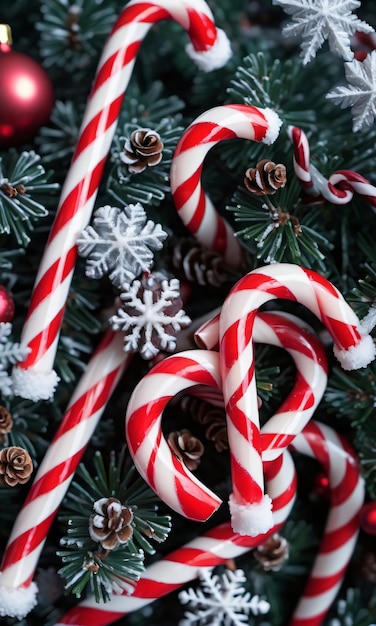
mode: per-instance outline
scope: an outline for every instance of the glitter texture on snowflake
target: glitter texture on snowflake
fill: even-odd
[[[338,86],[327,94],[327,98],[331,99],[334,103],[344,108],[349,106],[352,107],[353,123],[353,128],[354,132],[371,126],[376,116],[376,51],[371,51],[365,58],[363,62],[356,60],[351,62],[345,63],[345,72],[346,78],[350,86]]]
[[[210,626],[242,626],[249,622],[248,617],[250,612],[255,615],[268,613],[270,604],[256,595],[252,597],[242,585],[246,580],[244,572],[241,568],[234,571],[228,570],[220,577],[213,574],[213,570],[209,568],[203,568],[200,572],[200,578],[202,582],[202,589],[190,589],[180,592],[179,597],[182,604],[188,604],[194,611],[185,613],[184,619],[179,622],[179,626],[188,626],[210,624]]]
[[[368,33],[375,32],[371,26],[351,12],[362,4],[359,0],[273,0],[273,4],[281,6],[286,13],[292,16],[292,21],[282,31],[285,36],[293,38],[298,37],[302,39],[301,43],[303,64],[306,64],[316,56],[316,52],[320,49],[326,39],[328,41],[329,47],[332,52],[342,57],[347,61],[351,60],[354,56],[350,46],[350,39],[356,31]]]
[[[120,295],[123,305],[108,321],[114,330],[121,330],[124,334],[124,351],[129,352],[139,351],[141,358],[150,359],[154,357],[161,351],[172,352],[176,347],[176,340],[175,333],[190,324],[191,320],[182,309],[182,301],[180,295],[180,285],[179,280],[174,278],[169,281],[162,273],[154,273],[139,280],[135,280],[130,284],[125,292]]]
[[[88,257],[86,268],[86,275],[90,278],[98,279],[109,273],[109,278],[115,286],[121,289],[124,285],[129,283],[142,273],[149,270],[153,262],[154,256],[152,250],[158,250],[162,248],[162,242],[167,236],[160,224],[155,224],[152,220],[148,220],[145,211],[140,203],[126,205],[123,209],[107,205],[96,210],[94,214],[93,226],[89,225],[82,233],[78,241],[78,251],[81,256]]]

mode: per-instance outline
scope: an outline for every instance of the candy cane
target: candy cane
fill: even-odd
[[[229,523],[222,524],[206,532],[147,568],[131,595],[113,595],[110,601],[104,605],[98,604],[91,596],[69,611],[55,626],[69,624],[76,626],[103,626],[119,619],[124,615],[137,610],[179,588],[199,575],[201,567],[212,567],[224,563],[229,559],[238,557],[264,542],[273,532],[277,532],[286,520],[294,504],[296,489],[296,477],[294,464],[289,453],[285,453],[278,462],[273,462],[268,471],[269,475],[268,488],[273,496],[275,505],[275,526],[267,534],[256,537],[242,537],[234,532]]]
[[[218,215],[209,198],[202,189],[201,180],[204,159],[210,149],[223,140],[242,138],[266,144],[273,143],[278,135],[281,121],[274,111],[247,105],[229,104],[211,109],[201,115],[186,129],[177,146],[172,160],[171,173],[171,190],[175,206],[183,222],[191,233],[203,244],[210,249],[220,252],[231,267],[240,268],[243,256],[241,246],[227,222]]]
[[[224,65],[230,54],[230,47],[226,35],[215,27],[211,12],[204,0],[132,0],[121,13],[111,32],[102,54],[79,134],[78,141],[71,165],[63,188],[57,213],[39,269],[21,339],[21,345],[29,350],[27,358],[14,369],[14,390],[16,394],[33,400],[48,399],[52,397],[58,381],[57,375],[53,368],[61,323],[77,256],[77,239],[89,222],[104,166],[115,130],[125,91],[129,82],[140,44],[153,24],[165,19],[176,21],[186,30],[191,40],[188,51],[192,59],[203,69],[210,70]]]
[[[375,346],[370,335],[361,334],[359,320],[338,290],[327,280],[315,272],[292,264],[282,263],[257,269],[244,276],[232,289],[223,304],[220,316],[220,355],[222,386],[226,410],[232,477],[233,492],[230,497],[230,507],[234,531],[244,534],[253,534],[266,531],[272,526],[271,501],[264,491],[257,393],[254,371],[253,326],[257,311],[265,302],[278,298],[294,301],[305,306],[322,321],[333,338],[335,354],[344,369],[354,369],[365,366],[372,361],[375,355]]]
[[[310,161],[310,150],[308,140],[304,132],[299,128],[290,125],[287,130],[288,135],[293,145],[294,151],[293,163],[295,173],[301,185],[310,193],[314,195],[320,195],[327,200],[335,204],[346,204],[351,201],[355,193],[362,197],[376,212],[376,187],[371,184],[368,180],[353,170],[339,170],[334,173],[327,180]]]
[[[131,455],[136,466],[145,480],[172,509],[196,521],[205,521],[221,505],[221,500],[206,487],[173,455],[162,434],[161,425],[163,411],[169,401],[182,390],[189,391],[197,385],[203,385],[207,388],[221,390],[222,381],[218,377],[218,353],[210,351],[191,350],[169,357],[152,369],[137,385],[128,404],[126,419],[126,434]],[[275,449],[269,453],[269,461],[279,456],[312,415],[325,389],[327,377],[326,357],[318,341],[291,317],[281,313],[271,314],[257,314],[254,329],[254,340],[264,342],[283,347],[289,351],[297,364],[298,372],[293,390],[265,430],[265,436]],[[218,337],[218,326],[215,332]],[[252,531],[252,535],[260,534]]]
[[[327,426],[311,421],[294,441],[293,448],[300,453],[310,456],[319,461],[327,472],[332,501],[320,549],[306,587],[290,622],[290,626],[320,626],[337,593],[356,542],[359,526],[358,518],[364,499],[364,482],[360,475],[356,456],[346,441]],[[82,626],[86,625],[105,626],[153,602],[198,577],[201,567],[215,567],[230,558],[236,558],[265,541],[268,536],[279,529],[293,501],[293,494],[289,487],[294,483],[294,470],[289,456],[285,452],[280,458],[282,462],[280,469],[272,480],[269,474],[278,461],[272,462],[266,472],[269,492],[273,498],[273,512],[277,523],[268,533],[254,538],[241,536],[233,533],[230,524],[221,525],[200,536],[147,568],[131,596],[124,595],[112,596],[110,602],[100,606],[93,597],[86,599],[63,616],[56,626]]]
[[[82,456],[105,408],[107,402],[122,374],[133,357],[124,355],[122,334],[108,331],[104,336],[88,365],[71,399],[61,423],[36,474],[33,484],[14,524],[3,558],[0,577],[0,615],[23,617],[32,609],[36,602],[37,586],[32,580],[40,554],[50,527]]]

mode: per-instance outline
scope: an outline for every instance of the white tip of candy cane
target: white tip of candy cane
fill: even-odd
[[[36,583],[32,582],[28,587],[10,588],[1,586],[1,572],[0,574],[0,616],[15,617],[21,620],[36,606],[37,602],[36,595],[37,597],[38,589]]]
[[[273,527],[274,523],[272,512],[272,500],[268,495],[264,495],[261,503],[257,503],[243,505],[236,502],[231,494],[229,500],[229,505],[231,516],[231,524],[233,531],[241,535],[254,537],[265,533]]]
[[[58,383],[61,380],[54,370],[46,374],[29,370],[25,370],[19,367],[15,367],[12,372],[13,388],[14,394],[16,395],[36,402],[40,400],[47,400],[52,399]]]
[[[262,141],[263,144],[269,145],[274,143],[278,136],[282,124],[282,120],[275,111],[269,108],[262,109],[262,111],[268,122],[268,129]]]
[[[217,29],[217,37],[214,44],[208,50],[200,51],[195,50],[191,42],[186,45],[186,51],[188,55],[193,61],[202,71],[207,72],[223,67],[232,56],[232,52],[230,42],[225,32],[221,29]]]
[[[333,352],[344,370],[353,370],[365,367],[375,359],[376,353],[376,347],[371,336],[369,335],[363,335],[358,344],[347,349],[340,349],[333,345]]]

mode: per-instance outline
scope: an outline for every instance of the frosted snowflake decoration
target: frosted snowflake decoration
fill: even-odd
[[[352,62],[345,63],[345,72],[346,78],[350,86],[338,86],[326,95],[330,99],[336,104],[343,108],[348,107],[352,107],[353,122],[353,128],[354,132],[371,126],[376,116],[376,51],[372,51],[365,57],[364,61],[353,60]]]
[[[11,378],[8,374],[8,368],[20,361],[24,360],[30,349],[20,347],[19,343],[13,342],[11,338],[12,328],[12,324],[9,322],[0,322],[0,393],[4,396],[8,396],[12,394],[13,388],[13,382]]]
[[[88,257],[86,268],[86,275],[90,278],[98,279],[107,274],[115,287],[122,288],[142,273],[150,269],[154,259],[153,250],[158,250],[162,248],[162,242],[167,236],[160,224],[155,224],[152,220],[148,220],[144,209],[140,203],[127,205],[122,209],[107,205],[96,210],[94,214],[93,226],[89,225],[82,233],[78,240],[78,253],[83,257]]]
[[[141,358],[150,359],[154,357],[162,350],[172,352],[176,347],[176,332],[187,326],[192,322],[182,309],[182,301],[180,295],[180,284],[178,279],[167,280],[163,274],[157,273],[144,277],[142,281],[134,280],[124,293],[120,294],[123,306],[110,318],[109,322],[114,331],[119,330],[124,333],[124,351],[129,352],[139,351]]]
[[[359,0],[273,0],[273,4],[281,6],[287,14],[292,15],[292,21],[283,29],[282,34],[289,37],[298,37],[302,39],[301,43],[303,63],[305,65],[316,56],[316,52],[320,49],[326,39],[328,41],[330,50],[334,53],[349,61],[354,57],[350,45],[350,39],[356,31],[371,33],[375,30],[367,23],[359,19],[352,11],[362,5]]]
[[[256,595],[251,597],[250,593],[245,591],[242,585],[246,580],[244,571],[240,569],[233,571],[229,570],[220,577],[213,574],[212,568],[203,568],[200,572],[200,578],[202,582],[202,589],[195,590],[191,588],[178,594],[182,604],[189,604],[194,611],[185,613],[184,619],[179,621],[179,626],[188,626],[210,624],[210,626],[242,626],[247,623],[250,612],[255,615],[267,613],[270,609],[270,604]]]

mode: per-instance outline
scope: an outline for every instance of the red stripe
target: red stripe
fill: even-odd
[[[23,533],[7,546],[1,568],[4,571],[35,550],[38,546],[42,547],[55,516],[58,509],[58,506],[52,513],[39,524],[33,527],[29,530]],[[24,584],[27,584],[25,580]]]
[[[138,408],[128,417],[126,425],[126,435],[129,447],[132,455],[136,455],[139,448],[149,434],[150,429],[154,426],[155,422],[159,420],[166,405],[171,398],[169,394],[168,396],[163,396]]]
[[[151,452],[145,472],[146,472],[146,481],[151,488],[155,491],[156,464],[156,459],[159,452],[159,449],[162,437],[162,432],[163,431],[159,430]]]
[[[217,30],[211,19],[207,15],[189,7],[187,9],[190,23],[188,33],[192,43],[196,51],[205,51],[215,43],[217,36]]]
[[[44,356],[46,352],[53,343],[58,335],[64,313],[64,309],[60,309],[57,315],[52,320],[49,325],[45,328],[35,337],[29,342],[28,347],[30,351],[27,355],[24,361],[17,364],[17,367],[27,370],[28,368],[33,366]]]
[[[117,73],[128,64],[134,60],[140,47],[142,40],[131,42],[124,50],[124,47],[117,51],[110,57],[105,62],[98,70],[91,92],[91,98],[97,90],[113,75]]]
[[[263,490],[260,486],[244,468],[238,463],[236,458],[231,455],[231,470],[233,485],[234,496],[237,503],[246,505],[259,504],[262,500],[264,495]]]
[[[258,424],[258,415],[256,424],[256,416],[254,416],[254,421],[235,405],[230,408],[227,406],[226,410],[230,421],[245,440],[249,442],[249,446],[256,449],[257,453],[261,453],[261,447],[260,430]],[[230,446],[231,448],[231,441]]]
[[[238,138],[238,134],[229,128],[221,126],[218,123],[206,121],[196,121],[191,124],[184,133],[178,143],[175,152],[174,157],[178,156],[182,153],[198,146],[208,144],[208,150],[217,143],[225,140]]]
[[[245,291],[258,290],[269,294],[274,297],[293,301],[296,301],[297,299],[293,292],[291,292],[289,288],[283,284],[277,279],[271,276],[265,275],[257,271],[255,271],[244,276],[233,289],[233,291]],[[298,265],[296,270],[299,270]]]
[[[345,567],[340,570],[332,575],[318,578],[312,577],[310,578],[304,591],[304,597],[310,597],[323,594],[330,590],[335,588],[341,581],[345,570]]]
[[[359,517],[357,513],[356,515],[343,526],[330,532],[325,532],[320,547],[320,554],[325,554],[330,553],[342,548],[347,543],[357,535],[359,528]],[[333,554],[333,558],[335,561],[335,554]]]
[[[339,506],[343,504],[348,498],[350,493],[353,493],[355,490],[359,481],[359,470],[355,465],[354,467],[355,460],[347,457],[346,462],[346,468],[345,475],[341,483],[332,489],[331,490],[331,502],[332,506]]]
[[[152,3],[146,2],[137,2],[137,4],[126,7],[124,9],[119,16],[112,30],[111,34],[123,26],[128,24],[145,23],[152,23],[171,18],[171,14],[165,9],[159,7]]]
[[[53,263],[43,275],[35,286],[32,296],[32,300],[29,309],[27,317],[29,317],[40,304],[46,298],[60,285],[73,270],[75,266],[77,255],[77,247],[73,246],[66,254],[62,256]]]
[[[200,165],[191,176],[175,189],[174,194],[174,202],[177,210],[179,211],[183,206],[191,197],[193,193],[200,184],[200,179],[203,165]]]
[[[175,489],[177,497],[182,509],[184,515],[189,519],[201,522],[205,521],[217,510],[221,503],[218,498],[215,498],[206,493],[202,487],[193,482],[189,472],[178,458],[172,455],[172,460],[174,468]]]
[[[176,563],[183,563],[193,567],[209,567],[216,564],[219,560],[223,561],[218,556],[208,551],[206,551],[201,548],[190,547],[189,545],[178,549],[166,556],[166,561]],[[231,541],[231,537],[232,533],[228,529],[223,538],[224,541]],[[209,536],[206,533],[203,537]]]
[[[272,508],[274,512],[278,511],[289,504],[294,498],[296,493],[297,483],[296,474],[293,480],[286,490],[280,495],[273,498],[273,506]]]

